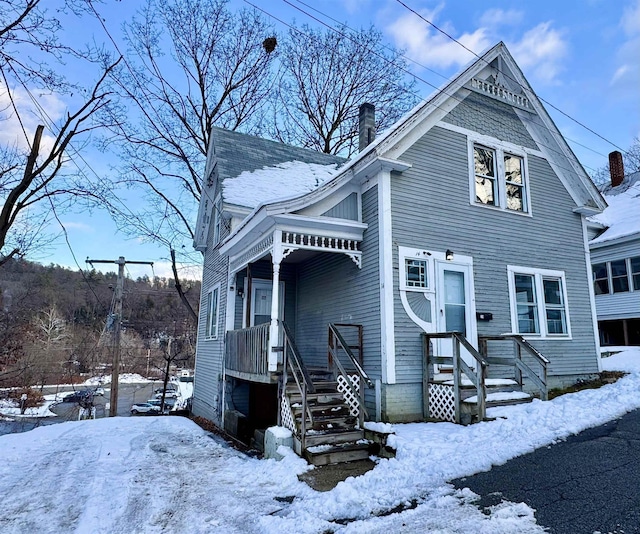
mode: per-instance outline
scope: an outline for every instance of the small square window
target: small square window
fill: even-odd
[[[406,286],[414,288],[428,288],[427,269],[427,264],[426,260],[413,259],[411,258],[405,258]]]

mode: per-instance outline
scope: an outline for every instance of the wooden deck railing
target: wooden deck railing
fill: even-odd
[[[521,335],[515,334],[504,334],[496,336],[479,336],[479,345],[480,351],[485,357],[490,365],[514,366],[514,377],[521,387],[523,386],[523,373],[530,383],[538,389],[541,400],[548,400],[547,371],[550,361],[525,339]],[[488,357],[488,341],[512,341],[514,346],[514,358]],[[538,371],[535,370],[523,360],[523,350],[538,367]]]
[[[225,365],[228,370],[256,375],[268,375],[269,335],[269,323],[265,323],[260,325],[239,330],[228,331],[226,335],[226,350]]]

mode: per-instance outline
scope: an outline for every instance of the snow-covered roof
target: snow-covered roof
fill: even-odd
[[[601,191],[609,206],[600,214],[592,217],[588,220],[608,227],[605,231],[590,242],[591,245],[599,244],[624,237],[640,234],[640,171],[626,177],[622,184],[616,187],[607,186]]]
[[[308,163],[301,161],[289,161],[270,166],[265,166],[253,171],[245,171],[236,177],[228,178],[223,182],[223,197],[226,202],[237,205],[253,208],[263,203],[286,198],[295,197],[312,191],[334,175],[338,166],[337,163],[326,164]]]
[[[340,164],[344,162],[344,158],[249,135],[213,127],[212,136],[219,180],[222,184],[223,199],[226,203],[251,208],[260,204],[303,194],[313,190],[333,175]]]

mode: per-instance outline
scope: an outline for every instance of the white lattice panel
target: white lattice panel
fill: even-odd
[[[431,418],[437,419],[443,421],[455,422],[455,405],[454,390],[453,386],[441,384],[429,384],[429,414]]]
[[[338,375],[337,380],[337,388],[338,392],[342,393],[346,403],[348,404],[351,415],[356,417],[359,416],[359,404],[357,398],[352,391],[345,376],[341,375]],[[360,388],[360,379],[359,375],[355,374],[349,376],[356,392],[358,392]]]
[[[289,403],[289,400],[284,394],[281,399],[281,425],[287,428],[295,435],[297,435],[294,417]]]

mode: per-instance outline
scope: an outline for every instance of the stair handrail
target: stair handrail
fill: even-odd
[[[369,388],[375,387],[373,382],[364,370],[354,355],[349,346],[335,324],[330,322],[329,327],[329,347],[330,363],[336,366],[340,374],[345,378],[346,384],[352,395],[357,401],[359,409],[359,424],[361,428],[363,427],[364,419],[369,417],[364,401],[364,397],[362,385],[366,383]],[[351,378],[342,364],[338,355],[338,346],[332,346],[331,341],[331,335],[333,335],[337,342],[343,349],[348,356],[360,377],[361,391],[358,391]]]
[[[351,361],[357,372],[367,385],[370,388],[375,388],[374,384],[353,353],[350,347],[342,335],[337,328],[337,324],[331,323],[329,325],[329,329],[332,330],[338,341],[341,346]]]
[[[493,336],[481,336],[482,341],[512,340],[516,347],[514,363],[516,370],[519,384],[522,386],[522,378],[521,374],[523,371],[531,381],[538,389],[540,393],[541,400],[548,400],[547,372],[550,361],[537,349],[527,340],[521,335],[517,334],[502,334]],[[538,362],[542,370],[541,376],[537,373],[528,365],[522,359],[522,354],[520,349],[523,349]],[[497,359],[495,363],[501,363]]]
[[[315,388],[310,376],[293,338],[293,336],[288,326],[284,321],[280,321],[282,327],[284,340],[283,347],[283,365],[282,390],[281,395],[286,398],[286,387],[288,375],[287,371],[290,367],[296,385],[301,396],[302,408],[302,413],[300,431],[300,439],[302,450],[305,450],[306,430],[307,416],[313,425],[313,415],[308,405],[307,398],[308,393],[315,394]]]
[[[422,332],[426,368],[435,363],[446,363],[450,360],[453,364],[454,398],[455,419],[456,423],[460,423],[460,393],[461,379],[460,372],[463,372],[472,383],[476,390],[476,401],[479,421],[483,420],[486,416],[486,378],[488,362],[480,353],[467,339],[463,333],[456,331],[433,333]],[[432,357],[429,343],[431,338],[453,338],[453,356],[441,357]],[[468,351],[477,363],[476,370],[472,369],[461,357],[460,344]],[[429,416],[428,399],[428,387],[424,390],[426,411],[425,415]],[[427,382],[431,379],[427,368],[426,376]]]

